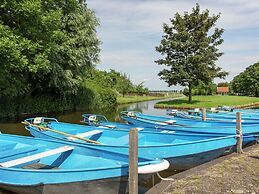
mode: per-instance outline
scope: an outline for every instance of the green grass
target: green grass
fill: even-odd
[[[161,97],[153,96],[128,96],[122,97],[124,96],[118,96],[117,99],[118,104],[127,104],[137,102],[139,102],[153,100],[161,99],[170,98],[182,96],[179,94],[173,94],[171,95],[162,97],[160,96]]]
[[[154,106],[157,108],[161,107],[165,108],[169,108],[171,107],[178,108],[204,108],[217,107],[222,105],[231,106],[236,106],[247,105],[257,103],[259,103],[259,98],[254,97],[240,96],[193,96],[193,101],[192,103],[188,103],[188,99],[187,97],[185,98],[167,101],[159,102]]]

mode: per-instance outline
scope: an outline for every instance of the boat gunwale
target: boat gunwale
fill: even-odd
[[[126,118],[130,118],[141,122],[150,124],[154,125],[154,128],[158,128],[155,126],[159,126],[158,129],[161,125],[161,127],[176,127],[171,129],[173,130],[189,128],[196,128],[207,129],[212,128],[212,127],[206,126],[181,126],[173,124],[172,125],[166,124],[168,125],[158,124],[160,123],[164,123],[164,121],[156,121],[148,122],[148,120],[144,118],[139,117],[135,118],[131,117],[124,117]],[[232,125],[218,126],[212,126],[218,128],[223,129],[235,127],[236,122],[230,122],[228,123],[233,123],[233,127]],[[248,124],[250,123],[242,123],[242,127],[251,127],[258,126],[259,128],[259,122],[258,124],[256,123]],[[124,119],[123,116],[122,118]],[[224,134],[226,133],[221,133]]]
[[[141,148],[158,147],[159,147],[178,146],[191,144],[196,143],[212,142],[214,141],[226,139],[236,138],[238,136],[236,135],[230,135],[226,136],[218,137],[206,139],[193,141],[190,141],[182,143],[169,144],[157,145],[140,145],[137,147]],[[79,142],[70,142],[64,139],[56,137],[57,136],[50,135],[45,133],[45,135],[52,137],[56,139],[58,139],[63,142],[65,141],[66,142],[74,144],[87,145],[91,145],[105,147],[117,147],[128,148],[128,145],[115,145],[99,144],[95,144]],[[43,132],[39,130],[34,127],[30,126],[32,129],[37,131],[38,132],[42,133]],[[256,136],[251,134],[247,136],[244,137],[250,137]],[[173,134],[164,134],[167,135],[175,135]],[[27,130],[29,130],[28,128]]]

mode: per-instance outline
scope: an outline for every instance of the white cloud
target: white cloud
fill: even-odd
[[[111,0],[107,1],[101,0],[88,0],[88,7],[95,10],[97,16],[100,20],[101,26],[98,30],[99,36],[103,42],[101,54],[101,65],[97,65],[101,69],[113,69],[130,74],[131,79],[137,84],[145,80],[145,85],[152,89],[163,89],[167,88],[167,84],[160,80],[157,74],[163,67],[156,65],[153,60],[160,58],[159,54],[155,52],[155,47],[159,44],[162,34],[162,23],[169,23],[169,18],[172,18],[177,11],[181,14],[185,11],[190,12],[195,5],[197,1],[191,0]],[[224,0],[212,1],[198,0],[202,10],[209,9],[211,14],[217,14],[221,11],[221,16],[217,24],[218,27],[223,27],[225,30],[223,37],[225,41],[220,49],[225,53],[218,63],[224,70],[230,71],[230,76],[226,79],[229,81],[236,75],[250,65],[258,61],[259,45],[259,5],[258,0]]]

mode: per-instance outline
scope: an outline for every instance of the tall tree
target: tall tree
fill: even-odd
[[[156,51],[160,53],[164,58],[154,61],[158,64],[167,66],[167,68],[162,70],[158,75],[167,82],[169,86],[179,84],[183,86],[188,86],[189,90],[189,102],[192,103],[192,87],[198,85],[200,81],[206,83],[211,82],[215,77],[224,78],[228,73],[220,69],[215,63],[222,54],[217,47],[224,41],[221,37],[224,31],[222,28],[215,28],[212,30],[220,16],[219,14],[210,16],[209,14],[209,10],[201,11],[199,4],[196,4],[191,13],[186,12],[182,15],[176,13],[173,19],[170,19],[170,23],[162,25],[164,33],[160,45],[156,47]]]
[[[233,91],[234,92],[239,94],[240,95],[245,95],[259,97],[259,62],[256,63],[250,66],[243,72],[236,76],[231,83],[231,84]]]
[[[9,97],[23,96],[25,93],[32,96],[41,95],[49,95],[62,98],[75,94],[86,69],[95,65],[99,58],[99,41],[96,35],[96,28],[98,22],[93,12],[87,6],[85,1],[71,0],[11,0],[2,0],[0,7],[0,89],[0,97]]]

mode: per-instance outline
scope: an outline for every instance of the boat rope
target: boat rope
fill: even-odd
[[[157,175],[161,180],[166,181],[174,181],[176,179],[170,178],[165,178],[160,175],[159,172],[156,172]]]

